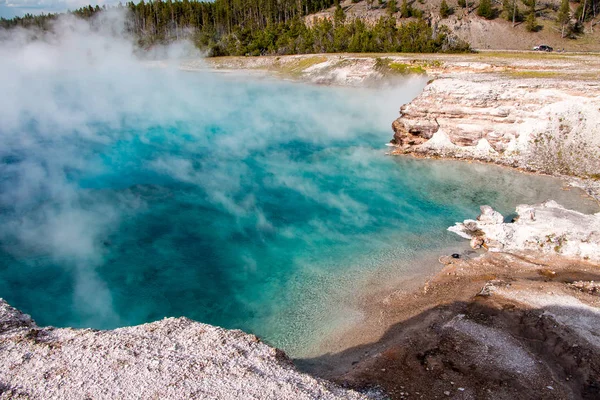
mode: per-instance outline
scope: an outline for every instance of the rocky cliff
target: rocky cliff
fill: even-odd
[[[284,353],[261,342],[255,336],[234,330],[227,330],[181,318],[170,318],[157,322],[109,331],[45,328],[38,327],[32,319],[0,299],[0,399],[129,399],[133,398],[174,399],[365,399],[365,396],[298,372]]]
[[[393,122],[395,153],[409,153],[458,158],[467,158],[494,162],[549,174],[585,177],[597,179],[600,173],[600,86],[597,82],[586,81],[546,79],[510,79],[481,74],[472,76],[448,77],[437,79],[427,85],[422,94],[410,103],[402,106],[400,118]]]

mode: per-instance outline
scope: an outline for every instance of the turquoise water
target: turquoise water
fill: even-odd
[[[408,81],[396,87],[375,90],[320,87],[235,76],[142,69],[115,71],[102,69],[90,72],[56,71],[20,76],[30,80],[8,93],[15,105],[0,111],[0,296],[33,316],[40,325],[110,328],[153,321],[168,316],[184,316],[207,323],[249,331],[299,356],[332,327],[354,316],[351,306],[343,302],[360,290],[358,282],[385,268],[398,275],[418,273],[422,265],[413,261],[437,248],[461,247],[465,242],[444,230],[455,222],[475,216],[480,204],[489,204],[507,214],[519,203],[557,198],[572,205],[588,206],[576,193],[561,191],[558,181],[488,166],[385,156],[385,144],[391,137],[390,125],[400,105],[422,89],[423,81]]]

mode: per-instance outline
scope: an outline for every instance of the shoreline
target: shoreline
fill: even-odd
[[[573,322],[579,318],[588,318],[590,323],[600,321],[600,313],[590,314],[590,308],[598,310],[600,303],[596,295],[577,289],[578,282],[591,282],[600,275],[597,265],[559,257],[540,258],[539,254],[487,253],[469,260],[455,260],[447,265],[418,292],[399,293],[375,304],[374,308],[381,308],[396,321],[379,340],[365,345],[359,345],[341,352],[312,359],[297,361],[301,370],[355,389],[381,387],[392,399],[415,398],[438,398],[471,394],[466,398],[508,398],[519,393],[520,398],[543,398],[580,398],[573,391],[597,384],[600,347],[582,341],[581,327]],[[523,361],[536,367],[527,378],[522,377]],[[556,354],[554,336],[560,336],[560,346],[566,350]],[[536,303],[536,299],[545,299],[546,303]],[[560,313],[549,310],[563,307]],[[566,315],[571,315],[572,319],[560,320]],[[574,356],[578,365],[571,365]],[[543,337],[533,341],[537,334]]]
[[[240,71],[261,73],[279,79],[310,84],[375,88],[395,81],[419,77],[430,79],[424,90],[438,79],[451,79],[468,82],[491,81],[511,82],[513,86],[529,85],[533,87],[567,87],[570,80],[574,86],[565,93],[579,95],[577,86],[590,87],[591,94],[586,97],[600,96],[597,80],[600,76],[600,58],[597,54],[585,53],[555,53],[541,55],[535,52],[485,51],[480,53],[467,54],[327,54],[253,57],[220,57],[204,59],[204,68],[217,72],[224,70],[231,72]],[[474,161],[508,167],[524,172],[557,177],[565,181],[569,186],[582,188],[600,204],[600,180],[575,174],[543,171],[551,166],[541,164],[537,166],[519,163],[518,158],[499,158],[490,153],[474,155],[467,146],[461,145],[458,154],[454,149],[434,148],[422,151],[413,145],[406,148],[393,143],[394,150],[390,151],[390,155],[410,154],[416,157],[455,160],[470,162]],[[413,67],[418,68],[425,73],[406,73],[400,74],[382,70],[376,66],[377,60],[384,60],[406,66],[408,71]],[[180,68],[189,71],[198,70],[193,61],[186,61]],[[404,106],[400,117],[397,121],[403,118]]]
[[[557,174],[552,174],[533,169],[529,169],[517,166],[509,165],[499,160],[492,160],[488,161],[475,158],[458,158],[450,156],[446,156],[423,153],[411,152],[404,153],[402,152],[394,153],[393,151],[385,154],[390,156],[399,157],[407,156],[425,160],[437,160],[469,163],[475,163],[483,165],[493,165],[502,168],[506,168],[520,173],[559,179],[565,184],[566,190],[575,189],[579,189],[583,191],[587,197],[600,206],[600,181],[594,180],[590,178]]]
[[[600,394],[600,342],[595,344],[591,327],[600,325],[600,302],[594,280],[600,280],[600,269],[597,264],[580,259],[546,255],[538,251],[520,252],[483,253],[471,259],[452,259],[417,288],[410,289],[365,291],[360,301],[365,317],[361,324],[337,337],[350,336],[354,339],[337,342],[339,351],[296,361],[301,370],[354,389],[382,388],[392,399],[419,398],[513,398],[518,394],[520,398],[594,398]],[[591,178],[565,174],[541,164],[536,168],[515,158],[496,157],[491,149],[478,156],[468,151],[480,148],[471,144],[450,145],[455,139],[462,140],[461,134],[445,136],[442,147],[419,150],[419,146],[433,136],[429,133],[413,142],[398,143],[390,155],[411,155],[418,158],[473,162],[511,168],[520,172],[559,179],[570,188],[579,188],[596,203],[600,204],[600,182]],[[455,64],[431,66],[427,72],[435,79],[455,79],[467,81],[512,80],[535,90],[540,81],[546,87],[559,87],[552,80],[571,75],[568,68],[548,79],[543,71],[524,69],[531,77],[519,77],[519,69],[509,63],[502,65],[466,63],[465,67]],[[410,109],[406,131],[419,130],[428,123],[417,111],[413,123]],[[439,129],[445,129],[444,123],[436,119],[436,102],[424,103]],[[475,107],[472,115],[485,121],[480,124],[494,124],[484,111],[481,115]],[[300,74],[296,80],[319,82],[312,74]],[[371,84],[372,75],[365,73],[359,84]],[[405,117],[405,111],[414,101],[402,107],[400,121]],[[328,84],[340,84],[340,79],[330,78]],[[477,68],[476,76],[464,77]],[[545,106],[544,97],[540,97],[541,107]]]
[[[403,270],[401,276],[395,275],[398,271],[395,266],[383,265],[360,278],[352,286],[357,290],[343,296],[338,300],[354,314],[360,314],[360,319],[344,325],[335,327],[328,334],[313,345],[304,355],[293,358],[297,360],[322,356],[336,352],[344,351],[355,346],[367,344],[377,340],[393,323],[385,318],[378,318],[374,323],[370,316],[373,312],[378,315],[380,299],[389,297],[399,293],[409,294],[419,292],[424,284],[436,277],[443,268],[438,252],[446,254],[460,253],[465,258],[472,252],[467,243],[460,241],[454,245],[429,251],[424,250],[409,260],[403,260],[403,264],[419,264],[421,268],[408,271]],[[360,329],[366,325],[368,325],[368,329]]]
[[[32,319],[0,299],[0,342],[4,356],[0,358],[0,393],[12,397],[75,397],[95,397],[142,394],[146,397],[202,397],[229,398],[236,393],[256,398],[391,399],[425,398],[488,399],[536,398],[551,399],[577,398],[588,399],[600,398],[600,284],[600,215],[582,215],[547,203],[522,208],[516,221],[504,223],[504,216],[483,210],[477,221],[467,220],[459,226],[477,245],[499,251],[468,250],[469,243],[463,240],[459,258],[438,256],[447,250],[439,242],[410,262],[427,266],[428,274],[417,273],[392,279],[392,267],[356,280],[360,289],[343,297],[355,296],[353,304],[360,305],[363,319],[325,339],[320,346],[329,351],[311,358],[295,359],[298,369],[284,353],[239,330],[227,330],[181,318],[169,318],[152,323],[106,331],[66,328],[38,327]],[[500,107],[487,107],[503,94],[496,91],[482,108],[478,104],[456,111],[422,107],[412,114],[404,109],[399,123],[409,120],[398,138],[402,155],[451,161],[475,161],[564,181],[565,177],[526,168],[490,154],[508,145],[508,137],[465,129],[465,119],[486,126],[506,117]],[[375,56],[353,57],[349,63],[341,55],[312,56],[292,56],[282,63],[278,57],[251,71],[303,83],[355,86],[385,83],[387,76],[375,67]],[[484,83],[513,79],[514,65],[483,62],[472,55],[420,55],[384,55],[393,62],[421,68],[439,78],[472,83],[475,70]],[[542,211],[551,208],[555,214],[545,228],[556,229],[558,216],[580,228],[573,236],[534,229],[549,216]],[[507,130],[529,118],[534,126],[545,118],[535,118],[535,113],[509,120]],[[519,236],[511,228],[528,226],[530,237]],[[549,85],[553,83],[536,77],[526,82]],[[481,150],[485,152],[469,160],[465,155]],[[575,245],[586,251],[568,253]],[[592,261],[585,260],[583,254],[593,254]],[[599,204],[598,190],[592,200]],[[437,87],[434,79],[426,88]],[[230,72],[245,71],[243,66]],[[417,114],[427,108],[426,115]]]
[[[417,291],[397,291],[382,298],[373,293],[370,308],[364,313],[370,316],[356,331],[367,331],[383,317],[388,319],[389,327],[378,339],[340,351],[310,359],[298,360],[299,367],[306,372],[357,390],[379,387],[393,399],[418,398],[428,399],[449,396],[456,398],[542,398],[546,399],[595,398],[600,394],[600,339],[596,333],[600,321],[600,239],[581,239],[581,235],[597,236],[600,228],[600,214],[587,215],[567,210],[550,201],[536,206],[519,206],[518,222],[504,223],[503,216],[483,206],[477,221],[467,220],[460,226],[489,244],[490,251],[472,257],[446,258],[444,268]],[[555,245],[553,231],[559,236],[561,227],[569,233]],[[535,243],[537,233],[544,239],[543,245]],[[575,228],[564,225],[569,223],[582,224]],[[507,235],[503,238],[493,235],[500,232]],[[563,244],[571,248],[563,253]],[[546,231],[539,232],[540,224]]]
[[[492,77],[482,74],[474,74],[470,77],[460,76],[443,76],[430,82],[421,94],[411,102],[402,106],[400,110],[400,117],[391,124],[395,134],[390,144],[395,148],[390,153],[394,155],[410,154],[417,157],[468,160],[507,166],[521,171],[558,177],[570,185],[582,188],[591,196],[600,202],[600,183],[598,179],[600,170],[600,143],[598,139],[598,121],[600,117],[600,88],[595,81],[577,81],[566,79],[560,82],[544,78],[521,78],[511,81],[499,76]]]
[[[478,257],[484,257],[486,253],[482,250],[473,250],[468,242],[459,240],[456,244],[435,246],[428,250],[423,250],[413,258],[402,262],[420,265],[419,269],[413,268],[408,271],[401,269],[402,276],[395,276],[396,267],[382,265],[376,272],[371,273],[360,279],[352,286],[356,288],[355,299],[348,300],[345,296],[337,299],[344,307],[354,311],[363,317],[340,327],[335,327],[323,338],[302,355],[292,357],[302,363],[305,358],[318,358],[327,354],[342,352],[357,346],[366,346],[370,343],[376,343],[391,327],[401,321],[395,317],[388,315],[390,300],[400,295],[410,298],[421,296],[423,289],[431,281],[435,281],[442,275],[451,254],[459,253],[462,259],[472,260]],[[589,215],[600,210],[596,199],[590,196],[582,189],[575,187],[568,187],[568,191],[575,190],[581,192],[576,194],[586,201],[586,205],[565,202],[571,195],[562,199],[561,203],[571,209],[575,209]],[[513,168],[506,171],[535,175],[565,184],[560,177],[517,170]],[[447,158],[437,159],[444,162],[456,163],[462,161]],[[502,168],[507,166],[480,162],[481,165]],[[368,318],[373,314],[380,315],[377,319]],[[551,199],[545,197],[538,200],[542,202]],[[413,301],[406,307],[411,309]]]

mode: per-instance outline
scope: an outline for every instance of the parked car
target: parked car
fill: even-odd
[[[553,48],[547,45],[538,45],[540,46],[536,46],[532,49],[535,51],[541,51],[552,52],[553,50]]]

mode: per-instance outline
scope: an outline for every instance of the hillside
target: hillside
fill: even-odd
[[[226,1],[174,1],[134,2],[106,8],[88,6],[68,13],[75,17],[92,21],[92,27],[105,27],[116,14],[124,23],[126,34],[133,36],[139,46],[144,49],[181,40],[189,40],[209,56],[244,56],[328,53],[344,53],[411,52],[424,53],[469,51],[469,45],[475,49],[530,50],[534,45],[547,44],[558,50],[575,51],[600,51],[600,28],[595,26],[600,23],[600,0],[586,0],[571,3],[567,0],[468,0],[468,7],[463,7],[465,0],[347,0],[341,2],[328,0],[287,0],[275,3],[264,0]],[[21,27],[52,30],[61,15],[50,14],[37,16],[28,15],[7,20],[0,18],[0,28]],[[516,20],[513,27],[512,14],[515,9]]]
[[[477,15],[477,7],[479,3],[475,1],[468,14],[464,8],[459,7],[456,0],[447,0],[447,4],[454,11],[449,17],[444,19],[440,17],[440,7],[442,0],[414,0],[408,3],[411,8],[420,10],[424,18],[433,24],[446,25],[459,38],[471,44],[473,49],[531,50],[535,45],[544,44],[552,46],[555,50],[564,49],[568,51],[600,51],[600,14],[584,23],[581,34],[577,34],[570,38],[561,38],[561,33],[556,21],[561,0],[550,0],[538,1],[536,5],[536,19],[538,27],[537,32],[527,32],[525,21],[517,22],[514,28],[511,21],[507,21],[502,10],[502,2],[493,0],[492,4],[496,11],[496,18],[489,20]],[[345,0],[340,4],[345,13],[347,20],[360,19],[369,25],[375,24],[381,17],[386,17],[390,14],[386,3],[379,5],[376,1],[369,5],[369,0],[363,0],[356,2],[352,0]],[[305,21],[309,25],[322,18],[333,18],[336,9],[333,5],[329,9],[306,16]],[[398,0],[398,10],[394,15],[398,24],[405,23],[416,18],[402,18],[401,5]],[[570,3],[571,17],[577,16],[577,9],[580,3]],[[520,0],[516,5],[522,14],[527,12],[527,6]]]

